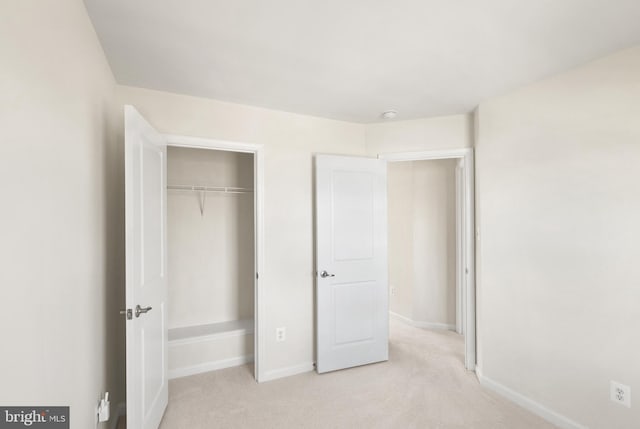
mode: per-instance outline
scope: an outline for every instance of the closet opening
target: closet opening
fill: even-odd
[[[167,196],[168,338],[168,375],[170,379],[246,364],[255,379],[259,381],[258,336],[258,296],[260,215],[259,169],[260,154],[258,146],[246,145],[183,137],[169,137],[167,152]]]

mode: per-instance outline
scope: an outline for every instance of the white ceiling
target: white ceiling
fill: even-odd
[[[355,122],[377,122],[383,110],[396,109],[399,113],[397,120],[469,112],[483,100],[622,48],[640,43],[640,0],[223,0],[84,0],[114,73],[119,83]]]

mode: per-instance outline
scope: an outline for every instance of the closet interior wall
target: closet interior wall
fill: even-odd
[[[253,318],[254,256],[253,193],[221,193],[207,192],[203,197],[199,191],[178,191],[168,190],[168,213],[169,299],[169,329],[173,328]],[[168,147],[168,185],[176,185],[253,188],[253,154],[201,149]]]

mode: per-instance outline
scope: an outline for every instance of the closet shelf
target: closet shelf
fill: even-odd
[[[208,192],[227,193],[236,194],[251,193],[254,191],[250,188],[236,187],[215,187],[211,186],[189,185],[167,185],[168,190],[185,191]]]
[[[201,325],[189,326],[177,328],[172,328],[168,330],[168,339],[170,345],[175,345],[183,343],[190,343],[211,340],[228,336],[238,336],[242,335],[253,334],[254,330],[254,319],[244,319],[242,320],[235,320]]]

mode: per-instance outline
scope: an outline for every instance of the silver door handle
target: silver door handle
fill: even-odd
[[[151,310],[152,310],[152,307],[150,306],[143,308],[139,305],[137,305],[135,309],[135,314],[136,318],[140,317],[141,314],[145,314]]]
[[[321,272],[320,276],[323,278],[331,277],[335,277],[335,274],[330,274],[325,270]]]

